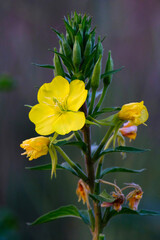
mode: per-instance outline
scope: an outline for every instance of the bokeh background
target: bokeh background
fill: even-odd
[[[104,43],[104,64],[107,57],[108,50],[111,50],[116,69],[125,65],[124,70],[116,74],[104,102],[104,106],[120,106],[128,102],[144,100],[145,104],[148,108],[150,115],[147,126],[140,126],[138,130],[138,136],[132,146],[150,148],[152,152],[136,155],[130,154],[124,161],[119,154],[108,155],[113,159],[106,159],[105,166],[122,166],[136,169],[147,168],[145,172],[140,175],[136,175],[124,173],[108,175],[108,180],[116,179],[118,184],[122,186],[123,182],[135,182],[141,185],[145,193],[139,207],[145,209],[159,210],[160,194],[159,181],[160,157],[160,110],[159,106],[160,98],[160,59],[160,0],[154,0],[114,0],[83,0],[79,1],[69,0],[5,0],[0,3],[0,110],[0,240],[43,240],[58,240],[91,239],[90,234],[86,226],[77,219],[62,219],[54,222],[32,227],[25,225],[39,216],[62,205],[74,204],[81,208],[82,204],[77,202],[77,197],[75,193],[77,178],[63,171],[58,171],[56,179],[50,180],[50,172],[27,171],[25,167],[48,162],[51,161],[46,156],[31,162],[21,155],[22,149],[18,146],[23,140],[35,136],[34,127],[28,118],[28,108],[23,104],[36,104],[37,87],[52,80],[53,74],[52,70],[38,68],[32,65],[31,62],[52,64],[52,55],[47,49],[58,46],[58,40],[55,34],[50,30],[51,26],[64,33],[63,17],[75,10],[82,13],[87,13],[93,17],[93,26],[97,25],[97,35],[106,36]],[[160,239],[160,217],[141,217],[124,215],[113,219],[105,232],[108,240],[136,239],[155,240]],[[80,152],[67,146],[65,149],[70,156],[77,161],[82,162],[82,158]],[[99,141],[104,133],[105,128],[94,130],[92,137],[92,142]],[[6,78],[10,84],[5,84]]]

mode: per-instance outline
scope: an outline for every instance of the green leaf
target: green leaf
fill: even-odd
[[[101,174],[101,178],[106,174],[116,172],[121,172],[136,173],[140,173],[144,171],[145,171],[145,169],[135,170],[126,168],[118,167],[110,167],[112,168],[107,168],[103,170]]]
[[[132,147],[122,146],[118,146],[120,147],[116,147],[115,149],[108,149],[104,151],[101,152],[99,157],[105,154],[113,152],[119,152],[134,153],[140,153],[148,151],[150,151],[150,149],[141,149]]]
[[[73,141],[69,141],[71,142],[64,140],[63,141],[59,141],[53,145],[59,146],[68,145],[72,145],[76,146],[80,148],[85,152],[86,150],[86,144],[82,141],[75,141],[77,142]]]
[[[114,210],[111,211],[108,216],[107,221],[113,217],[117,215],[124,214],[130,214],[142,216],[159,216],[160,214],[160,212],[147,210],[142,210],[136,211],[126,207],[123,207],[121,211],[118,212]]]
[[[99,125],[96,120],[96,122],[89,121],[91,120],[86,119],[85,123],[89,125],[95,125],[99,127],[100,127],[100,123]]]
[[[63,163],[59,165],[60,164],[57,164],[56,169],[59,170],[63,169],[69,171],[76,176],[78,176],[77,172],[73,169],[72,169],[68,163],[67,162],[63,162]],[[50,170],[52,169],[52,165],[50,164],[43,164],[45,165],[40,165],[32,167],[26,167],[27,170]]]
[[[104,113],[112,112],[116,111],[120,111],[122,109],[119,107],[107,107],[109,108],[104,108],[99,111],[92,114],[91,116],[94,117]]]
[[[123,65],[121,68],[110,71],[107,72],[101,75],[101,78],[103,78],[111,74],[113,74],[120,71],[125,67]]]
[[[81,219],[86,223],[88,224],[89,223],[89,219],[87,218],[87,214],[84,213],[84,211],[80,211],[73,205],[67,205],[69,206],[64,206],[57,209],[49,212],[36,219],[34,222],[30,223],[27,224],[29,225],[33,225],[40,224],[48,222],[61,218],[69,217],[73,217]]]
[[[43,64],[32,63],[32,65],[33,65],[44,68],[55,69],[55,67],[53,65]]]
[[[115,199],[104,190],[101,194],[98,195],[94,194],[89,194],[89,195],[93,200],[103,202],[113,202]]]
[[[60,40],[62,39],[61,36],[61,35],[57,30],[52,27],[51,26],[51,30],[55,32]]]

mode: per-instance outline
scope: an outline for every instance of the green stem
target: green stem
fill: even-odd
[[[106,91],[108,87],[109,86],[105,85],[104,84],[103,91],[99,100],[99,101],[96,106],[94,110],[94,112],[97,112],[101,105],[105,96],[106,92]]]
[[[93,110],[94,103],[96,94],[96,90],[94,89],[92,89],[92,95],[89,109],[89,114],[91,114]]]
[[[85,181],[87,181],[87,177],[85,173],[71,160],[68,156],[59,146],[55,146],[56,149],[61,155],[70,166],[77,172],[80,177],[81,178]]]
[[[93,157],[93,161],[96,162],[99,157],[99,155],[101,151],[105,145],[111,134],[115,127],[116,126],[111,126],[102,140],[95,153]]]

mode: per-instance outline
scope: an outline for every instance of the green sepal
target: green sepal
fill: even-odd
[[[73,47],[73,57],[72,55],[73,60],[73,64],[75,68],[75,71],[78,72],[79,70],[79,69],[81,62],[81,48],[78,40],[78,36],[75,36],[75,41]]]
[[[99,127],[100,127],[100,124],[95,121],[91,121],[87,119],[86,119],[85,123],[88,125],[95,125]]]
[[[134,173],[140,173],[146,170],[146,169],[135,170],[126,168],[118,167],[110,167],[112,168],[107,168],[102,171],[100,177],[101,178],[105,175],[109,173],[119,172]]]
[[[106,190],[103,191],[103,192],[98,195],[94,194],[89,194],[89,195],[94,201],[103,202],[113,202],[115,199],[110,195],[106,192]]]
[[[119,152],[134,153],[140,153],[148,151],[150,151],[150,149],[142,149],[131,147],[123,146],[119,146],[115,148],[112,148],[105,150],[100,153],[99,157],[103,156],[105,154],[113,152]]]
[[[94,67],[91,79],[91,88],[95,90],[99,87],[100,80],[101,70],[101,63],[102,55],[100,55]]]
[[[51,180],[53,176],[53,174],[54,174],[56,178],[56,168],[58,160],[57,153],[55,147],[52,145],[53,146],[49,147],[49,152],[51,159]]]
[[[47,64],[43,64],[31,63],[33,65],[43,68],[55,69],[56,68],[52,65]]]
[[[81,219],[85,224],[89,224],[89,218],[85,211],[83,209],[82,211],[77,209],[74,205],[69,205],[67,206],[63,206],[55,210],[49,212],[43,215],[38,218],[33,222],[32,223],[28,223],[28,225],[35,225],[44,223],[52,221],[58,219],[68,217],[73,217]]]
[[[98,41],[96,49],[96,53],[94,61],[96,63],[101,55],[102,57],[103,55],[103,48],[100,37],[99,35],[98,40]]]
[[[123,65],[121,68],[117,69],[107,72],[106,72],[100,76],[102,77],[100,78],[103,78],[109,75],[116,73],[120,71],[125,67]]]

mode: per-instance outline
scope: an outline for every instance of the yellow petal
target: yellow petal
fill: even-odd
[[[54,105],[54,101],[53,100],[54,98],[58,100],[61,103],[63,103],[66,99],[69,93],[69,82],[64,78],[60,76],[58,76],[54,78],[51,83],[46,83],[41,86],[38,92],[38,99],[39,103],[44,103],[50,105]]]
[[[56,122],[60,115],[61,114],[58,107],[54,109],[45,104],[38,104],[34,106],[33,106],[30,112],[29,113],[29,119],[36,125],[36,129],[35,129],[38,134],[43,135],[48,135],[54,132],[54,123]]]
[[[85,122],[85,116],[83,112],[63,112],[59,118],[54,124],[54,128],[56,133],[63,135],[67,134],[72,131],[76,131],[81,129],[84,126]]]
[[[81,106],[82,106],[85,101],[86,100],[88,91],[86,90],[85,89],[85,85],[83,81],[79,80],[75,80],[70,83],[70,90],[69,95],[67,101],[67,106],[68,110],[74,111],[78,111]]]

